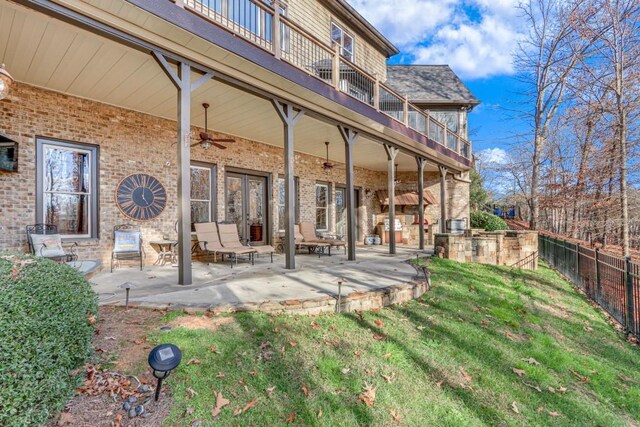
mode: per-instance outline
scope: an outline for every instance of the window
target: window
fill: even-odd
[[[36,195],[37,201],[36,212],[37,222],[55,225],[63,238],[96,238],[98,234],[98,147],[91,145],[38,138],[36,142],[37,153],[36,157],[37,169]]]
[[[328,220],[329,192],[329,184],[325,183],[316,183],[316,229],[320,231],[325,231],[329,229]]]
[[[442,124],[446,125],[449,130],[453,132],[458,132],[459,128],[459,118],[458,111],[454,110],[429,110],[429,114]]]
[[[285,231],[285,182],[284,177],[280,176],[278,179],[278,231]],[[299,223],[299,181],[298,177],[294,177],[294,187],[295,211],[295,223]]]
[[[348,60],[352,62],[354,61],[355,43],[353,36],[348,33],[344,30],[338,25],[334,21],[331,24],[331,38],[333,42],[337,44],[341,47],[340,51],[342,56]]]
[[[193,162],[190,169],[191,173],[191,188],[190,195],[192,232],[196,229],[193,224],[198,223],[215,221],[216,216],[215,201],[215,188],[216,166],[210,164]]]

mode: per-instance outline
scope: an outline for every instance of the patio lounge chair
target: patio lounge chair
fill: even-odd
[[[221,243],[226,248],[251,248],[255,250],[255,255],[270,254],[271,259],[271,263],[273,263],[273,253],[275,252],[275,248],[269,245],[251,246],[245,246],[241,243],[236,223],[219,223],[218,227]]]
[[[325,249],[329,250],[328,251],[328,255],[330,255],[331,246],[329,243],[320,241],[308,242],[306,241],[300,231],[298,226],[294,230],[295,245],[297,249],[305,248],[308,249],[309,253],[317,253],[319,257],[325,253]]]
[[[49,224],[35,224],[26,226],[27,239],[30,253],[34,255],[39,256],[61,262],[70,262],[77,259],[77,255],[72,252],[72,250],[68,253],[63,249],[61,236],[58,233],[57,226]]]
[[[314,224],[310,222],[301,222],[299,226],[300,230],[305,242],[316,242],[329,243],[333,247],[343,247],[345,250],[346,255],[346,242],[342,240],[334,238],[320,238],[317,236],[316,229]]]
[[[143,264],[143,258],[144,254],[142,246],[142,235],[139,226],[130,224],[123,224],[114,226],[114,243],[111,260],[111,272],[113,272],[114,260],[116,263],[120,260],[134,260],[139,259],[139,264],[140,270],[142,270]]]
[[[230,264],[233,268],[233,260],[237,264],[238,256],[248,255],[253,265],[253,256],[256,252],[255,248],[240,245],[240,246],[231,245],[230,242],[228,247],[223,245],[221,241],[222,231],[219,235],[219,228],[221,224],[217,224],[213,221],[208,223],[196,223],[195,227],[198,244],[201,250],[206,253],[213,254],[214,258],[214,263],[217,259],[217,254],[220,253],[224,259],[224,255],[229,255]],[[228,228],[223,227],[224,231],[225,239],[229,239],[228,232]],[[235,224],[230,224],[234,227],[237,240],[237,229]]]

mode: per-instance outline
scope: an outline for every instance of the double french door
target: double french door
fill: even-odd
[[[253,245],[262,245],[267,243],[268,206],[267,199],[268,177],[243,173],[228,172],[225,177],[226,221],[236,223],[242,243],[249,243]]]

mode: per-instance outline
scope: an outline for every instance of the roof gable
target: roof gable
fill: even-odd
[[[412,103],[463,105],[477,106],[480,102],[464,84],[448,65],[389,65],[387,69],[387,80],[385,84],[401,94],[407,96]]]

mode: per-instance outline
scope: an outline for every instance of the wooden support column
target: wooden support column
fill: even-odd
[[[440,185],[440,213],[441,211],[440,220],[441,225],[440,227],[441,233],[446,233],[447,206],[447,189],[446,176],[448,172],[448,168],[443,166],[439,166],[441,176]]]
[[[395,223],[395,160],[399,151],[399,149],[390,145],[385,144],[384,146],[388,159],[388,186],[389,230],[389,254],[396,254]]]
[[[179,171],[178,176],[178,261],[179,285],[192,285],[191,231],[190,183],[190,165],[191,161],[190,150],[191,146],[190,133],[191,121],[190,114],[191,92],[195,90],[213,77],[213,73],[204,73],[200,79],[193,83],[191,81],[192,70],[190,65],[185,63],[177,63],[177,73],[163,55],[157,52],[152,52],[155,58],[167,76],[173,83],[177,90],[177,151]]]
[[[419,236],[419,249],[424,250],[425,243],[424,234],[424,169],[425,159],[420,156],[416,157],[418,177],[418,194]]]
[[[347,236],[348,260],[352,261],[356,261],[356,234],[357,228],[356,224],[355,201],[354,176],[353,153],[353,147],[359,135],[355,130],[340,125],[338,126],[345,143],[346,181],[347,193],[346,198],[347,210]]]
[[[284,169],[285,193],[285,269],[295,269],[295,206],[294,157],[294,128],[297,123],[304,114],[302,110],[296,112],[291,104],[284,103],[278,100],[274,99],[273,104],[283,123],[284,127]]]

